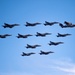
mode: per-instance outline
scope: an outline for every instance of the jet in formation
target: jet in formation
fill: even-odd
[[[12,28],[16,26],[19,26],[19,24],[10,24],[4,23],[3,27],[6,28]]]
[[[45,21],[44,25],[47,26],[47,25],[51,26],[55,24],[58,24],[60,22],[51,22]]]
[[[37,32],[36,36],[39,37],[37,36],[45,37],[47,35],[51,35],[51,33],[41,33]]]
[[[64,25],[65,24],[68,26],[72,26],[72,23],[70,22],[64,21]]]
[[[30,36],[34,36],[30,34],[24,35],[18,33],[17,39],[18,38],[28,38]]]
[[[38,47],[42,46],[40,45],[35,44],[37,45],[31,45],[27,44],[26,48],[29,49],[27,48],[32,48],[33,49],[37,47]]]
[[[69,25],[65,24],[67,25],[63,25],[62,23],[59,23],[59,26],[62,28],[71,28],[75,27],[75,24]]]
[[[51,53],[55,53],[52,51],[50,51],[46,52],[41,50],[39,54],[42,55],[47,55]]]
[[[31,26],[35,26],[40,24],[42,23],[35,22],[37,23],[32,23],[26,22],[26,26],[25,24],[26,27]]]
[[[63,42],[54,42],[50,41],[49,45],[51,46],[52,45],[56,45],[54,46],[61,44],[63,44]]]
[[[64,37],[72,35],[67,33],[68,34],[63,34],[57,33],[59,34],[55,36],[60,37]]]
[[[31,56],[29,55],[36,54],[32,52],[28,53],[22,52],[21,56]]]
[[[5,35],[0,35],[0,38],[6,38],[8,36],[13,36],[9,34],[3,34]]]

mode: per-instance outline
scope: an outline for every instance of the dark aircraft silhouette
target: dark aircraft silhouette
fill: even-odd
[[[37,36],[45,37],[47,35],[51,35],[51,33],[41,33],[37,32],[36,36],[39,37]]]
[[[61,23],[59,23],[59,26],[62,28],[71,28],[75,27],[75,24],[71,25],[64,25]]]
[[[53,26],[52,25],[60,23],[58,22],[49,22],[45,21],[45,25],[44,23],[45,27],[47,25]]]
[[[12,36],[8,34],[3,34],[5,35],[0,35],[0,38],[6,38],[8,36]]]
[[[42,45],[31,45],[27,44],[26,48],[29,49],[27,48],[32,48],[33,49],[37,47],[40,47]]]
[[[64,21],[64,25],[65,24],[68,26],[72,26],[72,23],[70,22]]]
[[[37,23],[32,23],[26,22],[26,26],[25,24],[26,28],[28,26],[35,26],[40,24],[42,23],[35,22]]]
[[[30,36],[34,36],[30,34],[24,35],[18,33],[17,39],[18,38],[26,38]]]
[[[29,56],[33,54],[36,54],[32,52],[30,53],[26,53],[22,52],[21,56]]]
[[[54,42],[50,41],[49,45],[51,46],[52,45],[56,45],[54,46],[61,44],[63,44],[63,42]]]
[[[19,24],[10,24],[4,23],[3,27],[6,28],[12,28],[16,26],[19,26]]]
[[[39,54],[42,55],[47,55],[51,53],[55,53],[51,51],[45,52],[41,50]]]
[[[71,35],[71,34],[66,33],[68,34],[62,34],[58,33],[57,37],[65,37]]]

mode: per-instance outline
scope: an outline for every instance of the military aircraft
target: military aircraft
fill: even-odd
[[[3,34],[5,35],[0,35],[0,38],[6,38],[8,36],[12,36],[8,34]]]
[[[40,45],[35,44],[37,45],[31,45],[27,44],[26,48],[29,49],[27,48],[32,48],[33,49],[37,47],[38,47],[42,46]]]
[[[66,33],[68,34],[63,34],[57,33],[59,34],[55,36],[60,37],[65,37],[71,35],[71,34]]]
[[[33,54],[34,54],[36,53],[32,53],[34,52],[28,53],[22,52],[21,56],[29,56]]]
[[[24,35],[18,33],[17,39],[18,38],[28,38],[30,36],[34,36],[30,34]]]
[[[51,46],[52,45],[56,45],[54,46],[61,44],[63,44],[63,42],[54,42],[50,41],[49,45]]]
[[[51,26],[55,24],[58,24],[60,22],[49,22],[45,21],[44,25],[46,26],[47,25]]]
[[[75,27],[75,24],[71,25],[64,25],[61,23],[59,23],[59,26],[62,28],[71,28]]]
[[[70,22],[64,21],[64,25],[65,24],[68,26],[72,26],[72,23]]]
[[[41,33],[37,32],[36,36],[39,37],[37,36],[45,37],[47,35],[51,35],[51,33]]]
[[[10,24],[4,23],[3,27],[6,28],[12,28],[16,26],[19,26],[19,24]]]
[[[25,24],[26,28],[28,26],[35,26],[40,24],[42,23],[35,22],[37,23],[32,23],[26,22],[26,26]]]
[[[39,54],[42,55],[47,55],[51,53],[55,53],[52,51],[45,52],[41,50]]]

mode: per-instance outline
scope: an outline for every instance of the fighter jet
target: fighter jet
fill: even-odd
[[[27,48],[32,48],[33,49],[37,47],[38,47],[42,46],[40,45],[35,44],[37,45],[31,45],[27,44],[26,48],[29,49]]]
[[[3,34],[5,35],[0,35],[0,38],[6,38],[8,36],[12,36],[8,34]]]
[[[64,25],[61,23],[59,23],[59,26],[62,28],[71,28],[75,27],[75,24],[71,25]]]
[[[66,33],[68,34],[63,34],[57,33],[59,34],[55,36],[60,37],[65,37],[71,35],[71,34]]]
[[[65,24],[68,26],[72,26],[72,23],[70,22],[64,21],[64,25]]]
[[[21,56],[29,56],[33,54],[36,54],[32,52],[30,53],[26,53],[22,52]]]
[[[44,25],[47,26],[47,25],[51,26],[55,24],[58,24],[60,22],[49,22],[45,21]]]
[[[37,23],[32,23],[26,22],[26,26],[25,24],[26,27],[31,26],[35,26],[40,24],[42,23],[35,22]]]
[[[18,33],[17,39],[18,38],[28,38],[30,36],[34,36],[30,34],[24,35]]]
[[[54,42],[50,41],[49,45],[51,46],[52,45],[56,45],[54,46],[61,44],[63,44],[63,42]]]
[[[19,26],[19,24],[10,24],[4,23],[3,27],[6,28],[12,28],[16,26]]]
[[[51,35],[51,33],[41,33],[37,32],[36,37],[41,36],[41,37],[45,37],[47,35]]]
[[[41,50],[39,54],[42,55],[47,55],[51,53],[55,53],[52,51],[45,52]]]

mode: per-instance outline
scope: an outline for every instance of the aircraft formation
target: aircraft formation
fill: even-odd
[[[64,21],[64,24],[63,24],[59,22],[52,22],[44,21],[46,22],[42,25],[47,26],[52,26],[56,24],[57,24],[62,28],[74,28],[75,26],[75,24],[70,23],[72,22]],[[41,37],[45,37],[51,35],[52,33],[45,32],[45,33],[36,32],[36,34],[35,35],[29,34],[23,34],[17,33],[19,34],[15,37],[19,39],[20,38],[27,38],[32,36]],[[1,26],[4,28],[13,28],[17,26],[20,26],[20,24],[13,24],[3,23],[5,24]],[[43,46],[38,44],[32,45],[28,44],[24,47],[27,49],[30,49],[28,48],[33,49],[34,49],[38,47],[39,47]],[[28,27],[33,27],[41,24],[43,23],[35,22],[37,23],[32,23],[26,22],[25,26]],[[64,42],[59,41],[57,42],[51,41],[47,44],[50,46],[54,45],[55,46],[62,44],[64,44]],[[51,51],[47,51],[39,50],[41,51],[37,54],[43,55],[47,55],[55,52]],[[68,33],[63,34],[59,33],[57,33],[56,37],[64,37],[72,35]],[[22,52],[21,56],[29,56],[35,54],[37,53],[32,52],[28,53]],[[9,36],[13,36],[10,34],[2,34],[4,35],[0,35],[0,38],[5,38]]]
[[[42,25],[47,26],[52,26],[56,24],[57,24],[62,28],[71,28],[75,27],[75,24],[73,24],[70,22],[64,21],[64,24],[63,24],[59,22],[52,22],[44,21],[46,22]],[[5,24],[1,26],[3,27],[6,28],[12,28],[16,26],[20,26],[20,24],[12,24],[4,23]],[[32,23],[26,22],[25,26],[28,27],[33,27],[41,24],[43,23],[35,22],[37,23]]]

